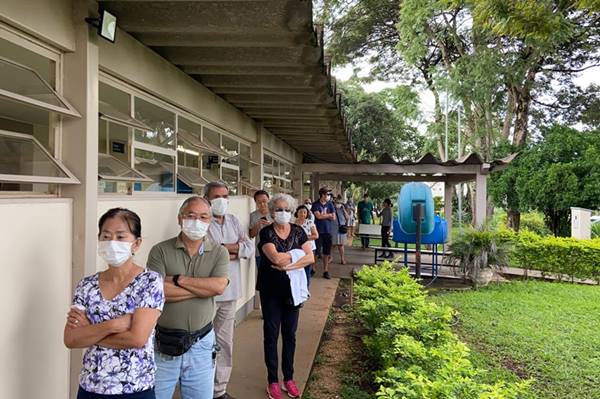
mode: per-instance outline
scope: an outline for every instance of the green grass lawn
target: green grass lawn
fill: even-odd
[[[483,379],[493,381],[501,378],[512,380],[531,377],[535,379],[533,389],[535,398],[600,399],[600,287],[533,281],[525,281],[491,286],[485,289],[437,295],[436,300],[452,306],[459,312],[458,317],[457,332],[473,351],[473,362],[491,371]]]

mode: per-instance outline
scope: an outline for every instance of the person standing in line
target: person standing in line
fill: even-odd
[[[389,239],[389,234],[391,229],[393,216],[392,205],[393,207],[391,200],[388,198],[386,198],[383,203],[383,209],[377,214],[381,219],[381,227],[382,247],[391,247]],[[393,257],[393,252],[382,253],[382,257],[391,258]]]
[[[316,250],[316,246],[315,242],[319,236],[318,232],[314,223],[308,216],[311,213],[306,205],[299,205],[294,215],[296,219],[294,223],[302,227],[306,234],[311,245],[311,249],[313,252]],[[305,269],[307,277],[307,285],[311,284],[310,283],[310,279],[314,272],[313,269],[313,264],[311,264],[307,266],[306,265]]]
[[[319,189],[319,200],[314,202],[311,210],[315,217],[315,222],[319,236],[317,246],[321,248],[323,265],[323,277],[330,280],[329,269],[329,263],[331,262],[332,230],[332,223],[335,219],[335,209],[330,200],[329,190],[325,187]]]
[[[225,391],[231,375],[233,360],[233,340],[236,305],[237,301],[241,296],[241,280],[240,259],[247,259],[254,255],[254,244],[243,230],[237,217],[231,214],[227,213],[229,201],[229,193],[228,186],[223,182],[209,182],[204,188],[205,197],[211,204],[213,216],[208,232],[209,238],[226,248],[229,254],[229,275],[230,283],[224,292],[216,298],[217,309],[214,321],[214,325],[217,342],[220,348],[216,358],[216,364],[214,394],[214,399],[235,399]]]
[[[106,212],[99,220],[98,253],[108,265],[108,269],[84,278],[77,284],[64,330],[64,344],[69,348],[86,348],[83,358],[83,365],[80,375],[77,399],[116,398],[155,399],[155,367],[153,339],[155,326],[163,308],[164,302],[163,280],[158,273],[146,270],[134,263],[133,255],[139,250],[142,241],[140,217],[132,211],[122,208],[113,208]]]
[[[348,220],[347,224],[348,232],[348,241],[350,246],[352,246],[354,235],[354,228],[356,220],[356,209],[352,200],[352,198],[349,198],[344,206],[348,215]]]
[[[260,292],[263,315],[264,358],[267,369],[267,393],[269,399],[282,399],[282,388],[290,398],[299,398],[301,394],[294,380],[294,360],[296,345],[296,333],[301,305],[308,297],[305,274],[301,269],[315,262],[311,247],[303,228],[295,224],[290,223],[295,201],[290,195],[280,193],[273,196],[269,203],[269,208],[274,220],[273,224],[262,229],[260,233],[260,250],[262,263],[260,267],[257,286]],[[281,332],[282,347],[281,366],[283,376],[283,385],[279,384],[278,367],[278,340]]]
[[[155,356],[157,365],[156,384],[156,399],[172,399],[176,384],[180,383],[181,399],[212,399],[213,393],[215,366],[214,361],[217,350],[212,322],[216,309],[215,297],[223,293],[228,283],[229,268],[228,270],[229,256],[227,250],[205,238],[212,218],[211,207],[207,200],[198,196],[192,196],[185,200],[179,210],[178,222],[181,227],[181,233],[175,237],[157,244],[151,250],[148,257],[148,268],[157,272],[164,277],[164,288],[167,300],[162,316],[158,319]]]
[[[369,195],[365,193],[363,197],[363,200],[358,203],[358,220],[359,224],[371,224],[372,222],[373,203],[369,199]],[[360,234],[360,230],[359,233],[361,236],[361,248],[365,249],[369,248],[369,236],[366,234]]]
[[[347,225],[348,215],[343,205],[341,195],[337,195],[335,202],[335,213],[336,217],[334,221],[332,221],[332,246],[337,247],[340,257],[340,263],[343,265],[347,264],[345,257],[345,251],[344,246],[347,240]]]
[[[255,252],[256,266],[260,266],[260,255],[258,250],[259,238],[259,233],[262,228],[271,224],[272,223],[272,219],[268,209],[269,193],[263,190],[257,190],[254,195],[254,201],[257,209],[250,214],[249,227],[249,236],[251,239],[255,239]]]

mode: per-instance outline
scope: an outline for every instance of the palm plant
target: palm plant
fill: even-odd
[[[450,262],[455,265],[459,266],[463,274],[473,282],[475,286],[486,286],[491,280],[494,269],[499,269],[509,264],[509,256],[511,248],[509,241],[504,239],[486,223],[483,226],[475,228],[468,226],[458,230],[454,236],[449,246],[450,253],[448,255]]]

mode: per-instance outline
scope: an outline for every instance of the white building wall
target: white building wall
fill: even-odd
[[[179,208],[187,196],[181,196],[167,198],[139,196],[130,197],[114,196],[100,197],[98,207],[98,218],[109,209],[116,207],[123,207],[131,210],[138,214],[141,220],[142,228],[142,245],[136,256],[136,262],[141,266],[145,266],[149,252],[155,244],[179,234],[180,230],[177,220]],[[253,298],[255,291],[256,271],[254,259],[241,261],[242,273],[242,297],[238,302],[238,309]],[[242,196],[234,196],[230,198],[230,203],[228,212],[238,217],[244,231],[248,231],[249,215],[254,209],[254,202],[250,197]],[[107,265],[97,256],[96,266],[98,271],[105,269]]]
[[[4,277],[3,288],[0,292],[0,313],[2,317],[2,327],[0,331],[0,341],[2,345],[0,360],[0,398],[22,399],[39,398],[67,398],[69,393],[69,352],[63,344],[63,330],[71,299],[71,244],[72,208],[71,201],[66,199],[0,199],[0,219],[2,223],[0,230],[0,268]]]

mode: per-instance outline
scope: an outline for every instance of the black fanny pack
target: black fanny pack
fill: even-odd
[[[187,352],[191,347],[192,345],[206,336],[213,328],[212,321],[202,328],[202,329],[191,332],[181,329],[174,329],[162,327],[158,325],[156,327],[156,336],[157,350],[164,354],[172,356],[180,356]]]

